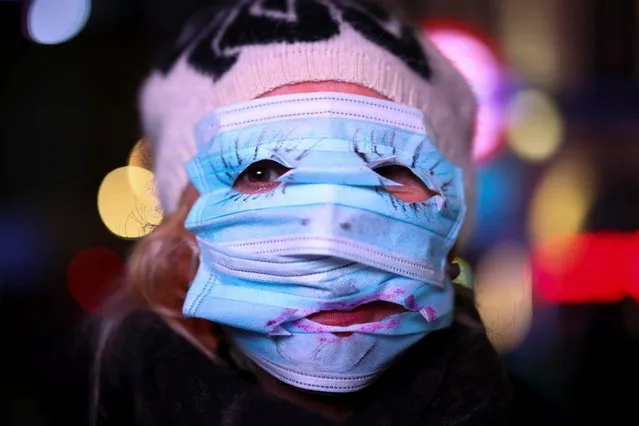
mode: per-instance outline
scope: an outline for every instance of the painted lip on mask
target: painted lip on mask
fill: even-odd
[[[379,322],[390,316],[408,311],[403,306],[394,303],[382,301],[376,301],[358,306],[351,310],[327,310],[314,313],[305,319],[322,326],[337,327],[345,327],[362,324],[381,325]],[[333,334],[339,337],[350,337],[354,332],[348,332],[333,332]]]
[[[402,313],[407,311],[404,307],[398,304],[384,301],[376,301],[358,306],[351,310],[326,310],[315,313],[307,317],[307,319],[316,323],[328,326],[333,326],[344,327],[359,324],[371,323],[380,321],[392,315]]]

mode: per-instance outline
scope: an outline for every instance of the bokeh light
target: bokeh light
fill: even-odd
[[[503,51],[510,65],[521,78],[530,83],[544,87],[552,87],[562,83],[563,76],[569,76],[574,79],[574,71],[572,76],[569,71],[574,64],[569,64],[570,55],[577,50],[567,34],[573,29],[572,24],[580,21],[580,15],[574,15],[569,18],[556,10],[559,4],[565,5],[565,2],[558,2],[554,0],[545,0],[536,2],[516,1],[500,1],[494,5],[499,8],[499,14],[506,19],[499,19],[499,36]],[[558,37],[560,30],[563,37]]]
[[[65,42],[76,36],[84,27],[88,21],[91,10],[91,0],[31,0],[25,2],[25,16],[26,20],[25,25],[29,37],[33,40],[41,44],[56,44]]]
[[[6,280],[7,290],[13,292],[26,292],[35,290],[42,282],[42,276],[47,274],[47,266],[56,249],[51,245],[50,230],[44,225],[42,212],[42,208],[32,205],[5,203],[0,210],[0,277]]]
[[[507,353],[516,348],[525,338],[530,328],[532,320],[532,288],[528,253],[523,247],[515,243],[504,242],[492,247],[478,263],[475,272],[475,286],[477,305],[481,316],[487,329],[489,339],[500,353]]]
[[[565,235],[572,235],[581,230],[591,207],[596,191],[594,179],[592,175],[593,168],[589,167],[588,162],[583,156],[570,155],[564,157],[554,164],[538,184],[533,195],[529,212],[528,230],[530,238],[534,241]]]
[[[133,239],[141,237],[151,232],[161,221],[163,216],[160,208],[159,201],[155,193],[154,176],[151,171],[135,166],[126,166],[111,171],[103,180],[98,193],[98,211],[105,225],[111,232],[120,237]]]
[[[426,25],[426,31],[433,42],[456,66],[472,87],[478,99],[479,107],[474,143],[473,158],[477,161],[483,161],[498,151],[501,146],[503,127],[503,109],[500,105],[497,98],[504,78],[501,63],[492,46],[487,42],[487,38],[478,35],[477,31],[464,28],[460,25],[434,22]]]
[[[533,252],[532,261],[535,292],[540,300],[557,303],[605,303],[617,301],[632,294],[631,274],[633,267],[632,263],[634,254],[631,249],[635,237],[631,234],[613,233],[599,233],[591,234],[585,233],[575,235],[549,238],[536,244]]]
[[[629,247],[629,256],[630,256],[628,268],[629,267],[630,290],[629,291],[634,298],[639,304],[639,231],[634,236],[633,243]]]
[[[512,150],[522,159],[532,162],[539,162],[547,159],[557,152],[563,137],[564,124],[560,112],[551,99],[542,92],[534,90],[525,90],[516,94],[507,107],[506,130],[508,142]]]
[[[114,251],[105,247],[91,247],[78,252],[69,263],[67,271],[67,279],[69,291],[75,301],[86,311],[95,312],[102,307],[106,299],[116,291],[121,282],[125,269],[125,263],[122,257]]]
[[[504,154],[489,163],[485,163],[479,166],[477,172],[478,189],[477,208],[477,225],[472,238],[471,245],[482,250],[484,246],[489,245],[501,238],[520,232],[521,224],[516,212],[521,208],[524,196],[522,189],[524,185],[522,163],[512,155]]]
[[[443,25],[433,25],[426,29],[430,39],[456,66],[459,70],[468,80],[476,95],[482,98],[489,98],[499,86],[501,78],[501,66],[491,47],[473,33],[464,29],[460,26],[447,28]]]

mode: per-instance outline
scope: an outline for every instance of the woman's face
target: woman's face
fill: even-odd
[[[288,304],[292,300],[298,296],[299,291],[296,285],[291,286],[297,293],[290,292],[290,300],[282,302],[274,298],[274,303],[261,313],[250,311],[244,311],[243,321],[250,324],[252,328],[262,328],[266,329],[277,321],[285,321],[294,313],[298,313],[299,317],[291,319],[291,323],[299,322],[303,327],[307,322],[314,323],[313,327],[320,325],[316,332],[308,333],[299,333],[294,335],[294,339],[270,339],[271,334],[261,333],[245,334],[231,333],[231,339],[242,343],[237,346],[246,354],[251,354],[255,356],[252,360],[258,363],[257,359],[273,361],[273,359],[285,366],[293,365],[295,369],[302,365],[311,365],[319,371],[328,372],[339,371],[339,373],[353,371],[353,364],[359,368],[361,364],[356,358],[366,356],[371,346],[375,344],[375,340],[367,334],[352,330],[359,330],[365,324],[378,324],[397,314],[407,314],[400,317],[409,320],[421,315],[425,321],[429,323],[440,318],[430,314],[436,309],[429,305],[416,305],[413,297],[412,288],[407,290],[397,287],[398,292],[394,292],[391,298],[390,292],[382,297],[376,294],[361,298],[362,289],[374,288],[372,283],[379,281],[379,277],[368,272],[378,273],[373,266],[370,270],[366,269],[362,274],[352,277],[345,275],[358,273],[359,270],[353,272],[349,271],[345,272],[343,277],[332,278],[318,283],[326,287],[328,292],[337,293],[347,286],[332,285],[338,279],[343,279],[350,287],[346,290],[352,292],[347,295],[355,301],[350,305],[336,305],[319,300],[307,313],[303,308],[299,308],[296,301]],[[254,153],[252,162],[248,167],[240,168],[233,174],[229,173],[226,174],[231,181],[225,181],[224,194],[228,194],[228,186],[232,185],[237,194],[231,194],[234,198],[240,194],[254,194],[274,192],[275,187],[282,184],[279,178],[290,170],[286,165],[290,163],[285,161],[277,162],[267,155],[259,157]],[[439,194],[427,187],[423,180],[414,174],[414,170],[422,170],[414,167],[416,155],[410,151],[407,155],[413,155],[413,166],[406,166],[411,163],[405,161],[389,162],[379,162],[380,166],[374,168],[375,173],[400,185],[387,186],[385,190],[395,197],[386,197],[390,199],[396,198],[407,203],[417,203],[425,201]],[[262,95],[261,98],[277,96],[301,94],[312,94],[302,98],[314,101],[316,97],[313,93],[320,92],[331,92],[336,94],[338,99],[340,94],[347,95],[356,95],[387,100],[385,97],[374,91],[354,84],[337,82],[307,82],[280,87]],[[226,214],[225,219],[229,226],[237,226],[237,234],[246,234],[247,238],[254,238],[254,233],[266,232],[265,235],[269,235],[269,220],[250,224],[253,228],[240,229],[246,222],[241,221],[234,225]],[[328,240],[331,236],[332,228],[317,226],[313,231],[318,239]],[[331,385],[325,385],[324,382],[317,384],[310,379],[308,384],[300,387],[304,389],[318,390],[325,393],[327,388],[336,389]],[[183,203],[192,202],[199,196],[194,188],[190,187],[184,194]],[[422,258],[422,244],[409,244],[407,246],[413,246],[410,256],[419,260]],[[327,348],[321,357],[316,357],[311,361],[308,354],[314,354],[314,347],[319,345]],[[280,282],[279,277],[289,277],[268,271],[275,278],[268,282],[264,287],[272,284],[278,286],[286,280]],[[362,253],[372,244],[380,246],[380,250],[384,249],[384,243],[378,237],[366,246],[362,244]],[[223,139],[210,141],[209,149],[213,150],[218,148],[221,150],[224,145],[217,145],[223,143]],[[295,214],[306,215],[306,209],[314,207],[307,204],[301,204]],[[392,357],[397,345],[394,344],[381,348]],[[380,109],[371,109],[371,115],[378,117],[388,111]],[[405,230],[399,228],[398,235],[407,235],[415,231],[415,227]],[[297,378],[301,373],[303,381],[308,375],[307,371],[292,370]],[[405,333],[404,335],[398,334],[400,340],[408,342],[412,337],[407,338],[403,336],[411,336],[416,333]],[[351,222],[338,223],[341,229],[350,230]],[[367,226],[371,229],[385,229],[387,222],[383,222],[377,226]],[[393,212],[384,210],[379,216],[385,218],[390,218]],[[238,147],[238,142],[234,145],[230,145],[227,151],[232,150],[234,146],[238,156],[242,151]],[[340,383],[341,389],[350,389],[363,386],[359,383],[355,383],[349,388]],[[373,363],[369,368],[368,363],[365,367],[372,371],[377,368],[376,360],[373,356]],[[216,250],[213,244],[205,240],[206,250]],[[357,246],[361,241],[349,236],[352,246]],[[211,310],[211,315],[207,317],[212,321],[217,321],[216,313]],[[447,286],[443,291],[435,290],[437,294],[441,293],[452,294]],[[235,316],[241,306],[227,310]],[[364,203],[375,203],[376,198],[364,198]],[[279,202],[288,208],[288,199],[284,200],[280,196]],[[214,242],[218,244],[222,241],[226,241],[219,234],[215,234],[218,239]],[[426,147],[436,153],[436,148],[430,142]],[[377,185],[384,180],[375,180],[376,190],[384,191]],[[269,258],[265,257],[266,261],[259,260],[260,264],[272,263]],[[272,108],[271,102],[262,103],[265,108]],[[369,216],[359,216],[355,215],[353,220],[357,220],[361,217],[369,220]],[[322,219],[325,211],[319,211],[317,217]],[[261,367],[273,374],[269,367],[260,364]],[[308,275],[315,274],[315,269],[308,272],[302,271]],[[242,199],[260,199],[251,195]],[[447,313],[449,308],[443,305],[442,312]],[[325,379],[329,382],[334,377],[329,374]],[[366,127],[372,132],[376,131],[377,127]],[[287,198],[291,192],[280,191]],[[215,228],[211,228],[208,235],[218,231]],[[226,234],[231,234],[234,230],[225,229]],[[375,236],[381,236],[382,240],[387,238],[378,232]],[[303,127],[308,130],[324,130],[307,127]],[[239,283],[228,287],[240,288]],[[261,291],[266,295],[270,294],[267,289]],[[418,118],[414,125],[418,127],[420,123]],[[295,196],[295,189],[301,188],[297,186],[291,190]],[[433,184],[433,188],[442,188],[444,187]],[[409,280],[401,280],[397,281],[406,284]],[[376,106],[376,102],[371,101],[369,105]],[[295,224],[299,225],[298,220],[293,217]],[[423,257],[427,257],[426,251],[424,247]],[[445,323],[445,321],[438,321],[435,325]],[[388,225],[391,226],[395,223],[389,220]],[[449,301],[448,297],[443,297],[442,300]],[[231,134],[229,141],[236,137]],[[362,173],[367,170],[355,169]],[[420,140],[424,140],[423,135],[419,135]],[[332,159],[322,160],[329,163]],[[294,171],[303,170],[302,166]],[[389,271],[380,269],[384,274]],[[395,145],[391,154],[395,154]],[[234,241],[239,240],[233,234]],[[219,300],[231,300],[223,297]],[[308,297],[305,292],[301,297]],[[316,121],[309,121],[309,123],[319,123]],[[435,205],[432,202],[423,204]],[[324,126],[327,124],[311,124]],[[284,293],[271,292],[278,295]],[[253,137],[251,133],[246,138]],[[400,152],[406,155],[406,150]],[[226,315],[224,309],[221,315]],[[369,195],[369,191],[362,191]],[[308,224],[302,222],[303,227]],[[426,309],[422,313],[422,306]],[[402,148],[397,148],[399,153]],[[316,172],[323,169],[317,168]],[[320,223],[328,222],[319,220]],[[353,209],[359,209],[356,205]],[[403,244],[403,240],[397,242]],[[340,297],[344,294],[340,294],[336,297]],[[372,220],[371,223],[378,224]],[[393,259],[393,256],[386,256]],[[359,127],[355,127],[358,132]],[[424,155],[420,150],[420,155]],[[290,234],[282,235],[286,237]],[[316,267],[311,264],[311,268]],[[389,319],[388,324],[392,324]],[[256,352],[255,348],[260,348]],[[308,218],[303,220],[310,221]],[[252,285],[248,282],[247,286]],[[430,174],[433,175],[433,169]],[[445,319],[450,317],[441,317]],[[329,339],[324,341],[320,339]],[[393,270],[392,266],[388,267]],[[223,320],[226,318],[219,317]],[[377,111],[385,111],[380,113]],[[344,138],[347,136],[339,136]],[[259,271],[255,273],[263,273]]]

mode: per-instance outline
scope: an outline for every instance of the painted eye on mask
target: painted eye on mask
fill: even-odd
[[[261,160],[250,165],[238,176],[233,185],[233,189],[244,194],[251,194],[267,192],[272,190],[281,184],[276,180],[290,169],[275,161],[269,160]]]
[[[428,188],[423,181],[419,178],[407,167],[398,165],[387,165],[375,168],[374,171],[383,177],[404,185],[402,186],[396,186],[384,187],[388,192],[399,200],[410,203],[415,202],[423,202],[438,194]]]

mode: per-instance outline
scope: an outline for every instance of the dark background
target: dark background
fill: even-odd
[[[137,90],[159,45],[174,36],[180,24],[201,4],[211,3],[200,0],[96,0],[88,26],[74,40],[50,47],[30,41],[21,28],[21,2],[0,2],[0,167],[2,190],[0,211],[0,425],[49,425],[63,417],[67,426],[83,424],[88,395],[86,364],[91,356],[86,342],[77,337],[93,301],[91,283],[84,289],[69,288],[69,268],[75,255],[88,248],[101,247],[125,257],[133,241],[114,236],[103,224],[96,205],[99,184],[109,171],[127,164],[132,147],[142,137],[136,107]],[[639,3],[629,0],[459,1],[394,1],[407,15],[425,20],[455,20],[474,25],[494,40],[519,85],[541,90],[554,100],[562,115],[565,129],[559,156],[584,155],[591,159],[589,171],[597,182],[597,193],[588,208],[587,219],[579,231],[586,234],[610,233],[638,241],[639,210]],[[639,382],[639,311],[629,293],[613,301],[586,300],[581,303],[551,303],[533,299],[532,322],[524,340],[502,352],[515,386],[517,424],[639,424],[639,409],[636,405]],[[500,208],[499,224],[478,223],[493,230],[489,235],[478,232],[462,255],[480,270],[484,256],[503,241],[514,241],[530,251],[533,244],[525,231],[530,199],[539,181],[554,164],[552,160],[530,164],[518,158],[505,144],[494,158],[478,165],[481,177],[503,163],[512,164],[522,177],[508,193],[494,186],[484,190]],[[615,285],[611,259],[625,257],[615,268],[639,265],[639,256],[627,255],[636,245],[627,244],[601,261],[602,286]],[[534,36],[550,31],[548,45],[542,45],[537,38],[519,40],[511,31],[519,26]],[[542,18],[526,17],[526,8],[543,9]],[[632,275],[639,290],[639,267]],[[508,320],[514,322],[521,311],[515,309]],[[538,50],[555,49],[540,56]],[[96,276],[103,272],[88,267]]]

